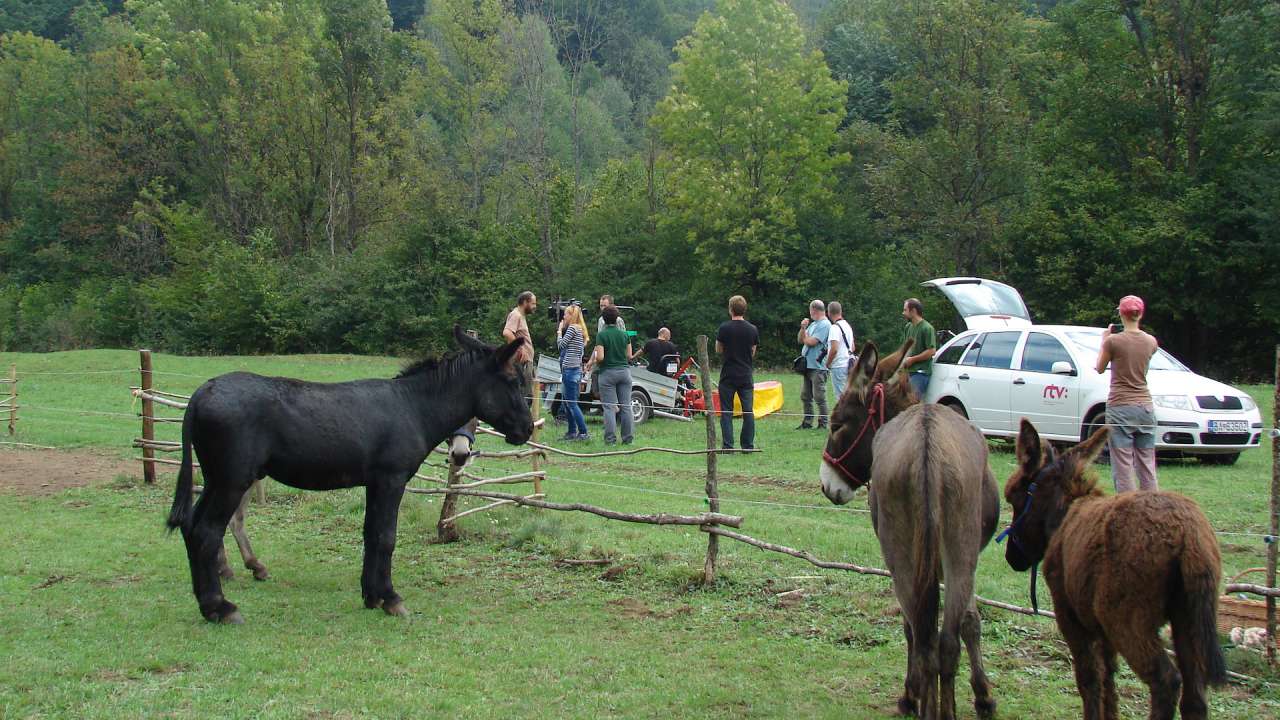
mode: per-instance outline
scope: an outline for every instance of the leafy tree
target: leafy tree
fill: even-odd
[[[899,63],[893,47],[881,29],[877,27],[875,14],[867,12],[866,4],[860,0],[847,0],[829,8],[819,29],[820,45],[834,77],[847,83],[846,122],[861,121],[878,125],[886,124],[892,113],[891,93],[887,83],[897,69]]]
[[[510,23],[512,15],[501,0],[442,0],[434,3],[420,30],[436,49],[439,59],[432,79],[440,91],[432,104],[434,116],[441,128],[455,181],[463,186],[463,205],[470,211],[472,223],[478,223],[486,203],[486,187],[500,167],[498,148],[506,141],[507,130],[494,120],[509,90],[508,75],[509,51],[501,39],[501,29]]]
[[[783,4],[769,0],[720,0],[715,13],[702,16],[691,35],[679,43],[670,94],[660,102],[653,119],[669,154],[672,214],[664,220],[682,226],[704,269],[731,286],[756,289],[797,287],[792,270],[802,243],[796,231],[797,214],[830,198],[832,172],[849,158],[831,151],[843,110],[844,84],[832,79],[820,51],[807,51],[796,16]]]
[[[342,191],[346,203],[340,208],[345,219],[342,236],[347,250],[355,247],[359,233],[371,218],[361,193],[362,136],[367,123],[374,117],[379,103],[387,93],[395,68],[392,63],[391,20],[384,0],[321,0],[321,9],[325,19],[324,35],[326,43],[321,53],[321,71],[343,130],[343,150],[340,168]]]
[[[894,129],[885,131],[862,125],[854,128],[877,150],[866,176],[887,230],[910,238],[921,251],[922,274],[979,274],[1023,199],[1030,155],[1025,141],[1030,119],[1019,85],[1029,26],[1018,4],[1010,0],[912,0],[874,5],[901,65],[888,84],[892,93]]]

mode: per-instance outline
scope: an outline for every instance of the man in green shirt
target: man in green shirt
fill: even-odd
[[[909,298],[904,302],[902,314],[908,322],[904,329],[904,341],[911,338],[914,342],[909,354],[904,363],[904,367],[909,373],[910,382],[922,401],[931,379],[932,359],[936,351],[936,333],[932,325],[923,318],[923,306],[918,298]]]
[[[625,332],[617,327],[618,312],[615,306],[607,306],[603,311],[604,329],[597,334],[593,358],[600,368],[597,384],[604,418],[604,439],[607,446],[617,443],[617,417],[621,418],[622,444],[630,444],[633,439],[633,420],[631,410],[632,379],[629,368],[632,352],[630,341]]]

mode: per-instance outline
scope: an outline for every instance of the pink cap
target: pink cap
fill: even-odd
[[[1145,305],[1143,300],[1139,297],[1135,295],[1127,295],[1120,300],[1117,309],[1121,315],[1128,317],[1139,317],[1143,315],[1145,310]]]

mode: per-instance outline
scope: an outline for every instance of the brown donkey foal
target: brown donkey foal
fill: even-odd
[[[974,580],[979,554],[992,536],[999,514],[999,488],[988,467],[986,441],[961,415],[939,404],[923,405],[900,369],[911,342],[880,362],[875,344],[868,342],[831,417],[831,430],[820,471],[824,494],[835,504],[848,503],[857,488],[868,481],[871,518],[902,612],[908,653],[906,686],[898,704],[899,712],[929,719],[953,720],[956,712],[954,687],[962,641],[968,652],[975,710],[982,719],[993,715],[996,704],[982,664],[980,648],[981,622],[974,599]],[[940,599],[939,581],[945,581],[946,591],[941,633],[938,626]]]
[[[1057,623],[1070,649],[1085,720],[1113,720],[1118,718],[1114,677],[1117,651],[1151,690],[1150,719],[1173,719],[1177,704],[1185,720],[1207,719],[1206,684],[1224,684],[1227,672],[1216,632],[1217,595],[1221,572],[1219,549],[1213,530],[1195,502],[1170,492],[1133,492],[1104,497],[1088,469],[1105,444],[1108,429],[1102,427],[1087,440],[1059,456],[1025,418],[1017,440],[1017,468],[1006,484],[1005,498],[1015,510],[1005,559],[1014,570],[1024,571],[1043,559],[1045,579],[1053,597]],[[1158,632],[1166,621],[1171,622],[1177,667],[1168,659]]]

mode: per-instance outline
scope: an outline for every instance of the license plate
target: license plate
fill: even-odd
[[[1211,433],[1245,433],[1249,432],[1249,425],[1248,421],[1242,420],[1210,420],[1208,424],[1208,431]]]

